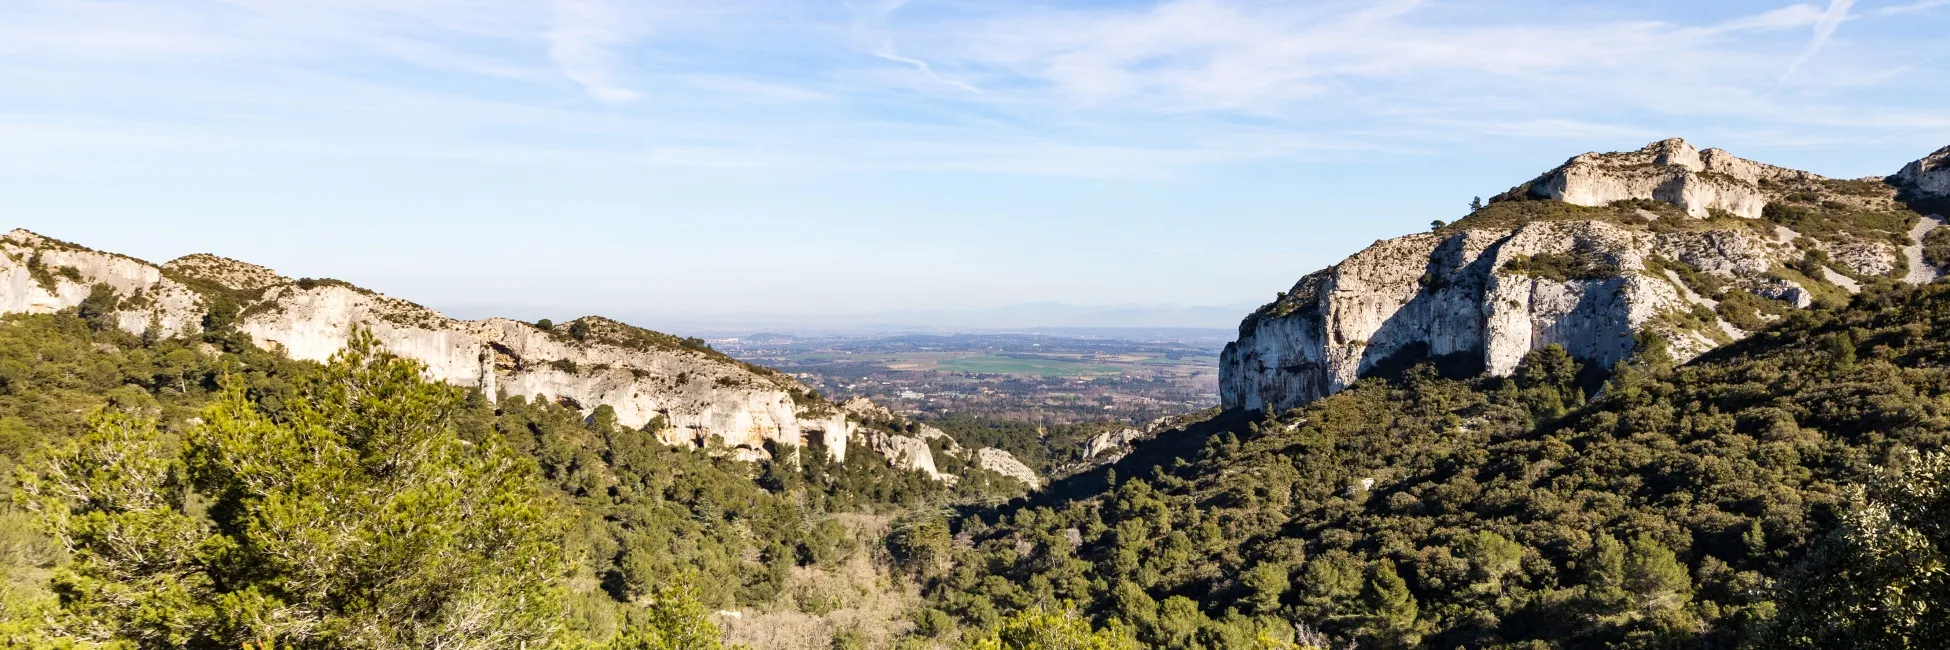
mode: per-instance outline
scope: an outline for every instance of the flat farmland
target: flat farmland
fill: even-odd
[[[865,396],[905,414],[920,416],[960,413],[1011,417],[1056,423],[1118,419],[1139,420],[1200,409],[1216,404],[1216,361],[1223,342],[1219,334],[1187,339],[1152,338],[1074,337],[1021,334],[977,334],[801,337],[772,334],[713,340],[713,345],[738,358],[790,372],[833,398]]]

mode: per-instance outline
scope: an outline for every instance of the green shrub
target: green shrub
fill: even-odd
[[[1541,253],[1534,255],[1514,255],[1499,268],[1499,273],[1507,275],[1522,275],[1561,282],[1599,280],[1617,276],[1621,269],[1598,253],[1580,250],[1567,253]]]
[[[1950,271],[1950,228],[1939,227],[1931,230],[1925,235],[1923,243],[1923,257],[1925,262],[1942,271]]]

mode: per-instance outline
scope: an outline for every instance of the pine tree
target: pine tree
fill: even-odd
[[[699,602],[688,580],[681,579],[655,588],[648,599],[648,608],[644,615],[607,644],[608,650],[718,650],[723,648],[719,628],[710,620],[709,613]]]
[[[1369,626],[1366,633],[1386,647],[1412,647],[1420,640],[1415,631],[1415,623],[1418,616],[1418,605],[1404,580],[1400,577],[1393,560],[1383,559],[1374,565],[1370,578],[1361,596],[1368,609]]]
[[[559,582],[565,572],[560,511],[543,495],[534,465],[492,439],[462,440],[454,418],[464,410],[465,394],[452,386],[426,380],[418,363],[385,354],[370,333],[361,329],[329,364],[304,380],[278,419],[260,410],[233,380],[174,452],[150,421],[109,411],[96,416],[87,436],[53,453],[30,474],[22,490],[51,530],[76,553],[57,579],[65,633],[88,640],[127,639],[142,647],[238,647],[249,644],[295,648],[541,648],[562,640]],[[207,507],[207,519],[190,512],[185,486]]]
[[[1686,567],[1677,560],[1675,553],[1649,536],[1641,535],[1632,540],[1627,549],[1624,565],[1624,588],[1633,595],[1635,605],[1640,609],[1650,612],[1681,609],[1690,603],[1692,595],[1691,580]]]
[[[1024,610],[1004,621],[987,635],[977,640],[969,647],[973,650],[1136,650],[1140,647],[1128,632],[1114,627],[1110,629],[1093,629],[1088,621],[1069,608],[1054,611],[1043,609]]]
[[[1289,574],[1285,566],[1277,563],[1262,563],[1245,572],[1240,582],[1252,593],[1248,601],[1252,606],[1252,611],[1259,614],[1271,614],[1278,609],[1282,598],[1290,586]]]

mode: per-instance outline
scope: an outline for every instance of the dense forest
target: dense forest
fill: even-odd
[[[1530,354],[1512,377],[1446,378],[1427,367],[1369,380],[1289,413],[1221,413],[1148,440],[1117,464],[1073,475],[1030,497],[1001,478],[939,482],[859,452],[836,464],[823,449],[773,448],[770,462],[736,462],[723,449],[663,446],[655,427],[619,428],[613,416],[519,396],[487,396],[431,381],[363,336],[327,365],[289,361],[231,333],[158,340],[115,331],[94,307],[0,320],[0,462],[6,465],[0,648],[709,648],[740,640],[786,647],[1155,648],[1944,647],[1950,643],[1945,553],[1950,507],[1950,460],[1939,453],[1950,430],[1950,286],[1877,286],[1842,304],[1789,313],[1758,334],[1676,368],[1652,334],[1608,378],[1552,347]],[[954,417],[937,424],[965,443],[1006,447],[1045,471],[1072,463],[1092,427],[1043,428]]]
[[[1102,623],[1127,627],[1146,647],[1243,648],[1269,636],[1317,645],[1356,643],[1361,647],[1944,647],[1950,642],[1945,560],[1950,504],[1942,446],[1950,429],[1950,287],[1884,287],[1868,289],[1847,307],[1793,312],[1765,331],[1675,369],[1653,336],[1602,385],[1559,348],[1534,351],[1511,378],[1447,379],[1424,366],[1395,379],[1375,378],[1286,414],[1231,414],[1162,438],[1112,467],[1060,483],[1030,506],[968,516],[951,526],[967,542],[921,572],[934,608],[973,627],[989,626],[1010,611],[1070,602]]]
[[[953,485],[893,467],[871,451],[835,463],[824,449],[774,448],[768,463],[732,461],[727,449],[668,447],[657,440],[657,421],[641,429],[620,428],[606,406],[589,415],[549,401],[505,395],[492,403],[479,393],[425,380],[417,363],[386,355],[371,338],[360,338],[329,365],[295,362],[256,348],[242,335],[212,333],[189,339],[147,339],[122,333],[87,306],[65,313],[0,319],[0,443],[7,501],[0,529],[5,575],[0,647],[566,647],[595,643],[618,648],[694,647],[720,634],[710,611],[747,609],[821,613],[848,607],[859,586],[833,577],[865,573],[873,589],[891,513],[1007,498],[1025,486],[974,470]],[[891,635],[848,629],[832,636],[853,644]]]

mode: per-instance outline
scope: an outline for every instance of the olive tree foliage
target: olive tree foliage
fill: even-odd
[[[1781,647],[1913,648],[1950,646],[1950,454],[1934,453],[1911,457],[1901,470],[1880,470],[1856,493],[1842,523],[1789,578],[1780,590],[1781,616],[1774,626],[1772,644]]]
[[[92,641],[122,640],[144,648],[230,648],[272,645],[283,648],[542,648],[571,641],[560,627],[563,517],[541,488],[534,465],[490,437],[465,440],[455,419],[466,407],[462,390],[424,379],[420,363],[386,354],[371,333],[361,330],[326,366],[302,380],[279,418],[258,408],[238,383],[231,382],[180,442],[159,434],[153,421],[109,410],[97,414],[83,436],[47,453],[21,476],[20,499],[74,555],[53,580],[63,606],[49,626],[57,635]]]

